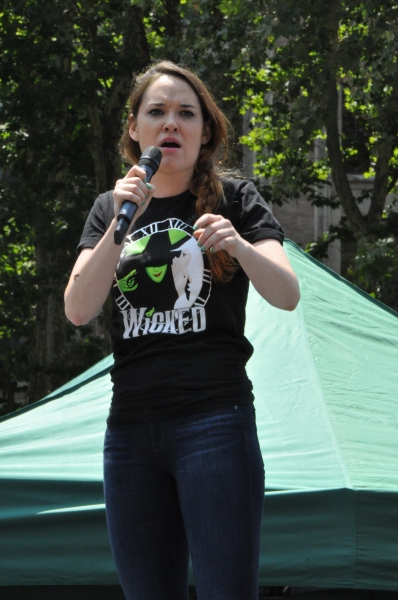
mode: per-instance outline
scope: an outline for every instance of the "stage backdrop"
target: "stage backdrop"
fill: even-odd
[[[375,301],[304,253],[290,241],[284,244],[300,281],[302,300],[293,314],[273,309],[251,288],[247,313],[247,334],[256,349],[248,368],[255,389],[258,432],[266,470],[266,490],[261,549],[260,585],[277,585],[357,588],[398,589],[398,315]],[[102,446],[111,389],[109,374],[112,360],[110,356],[45,399],[0,421],[0,585],[97,585],[118,583],[107,537],[102,488]]]

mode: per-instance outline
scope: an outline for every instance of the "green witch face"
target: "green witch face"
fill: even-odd
[[[119,287],[122,292],[129,292],[134,291],[138,288],[137,275],[137,270],[133,269],[130,273],[122,279],[119,279],[118,282]],[[145,267],[145,271],[152,281],[159,283],[163,280],[166,274],[168,265],[166,264],[162,266],[151,266]]]
[[[165,265],[157,267],[158,266],[151,266],[145,267],[145,271],[152,281],[159,283],[162,281],[166,273],[168,265],[166,263]]]

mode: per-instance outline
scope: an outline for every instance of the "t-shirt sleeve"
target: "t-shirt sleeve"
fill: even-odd
[[[79,254],[83,248],[94,248],[102,238],[112,221],[114,215],[113,210],[113,201],[112,192],[106,192],[105,194],[101,194],[95,201],[93,206],[91,209],[86,221],[80,241],[77,247],[77,253]]]
[[[282,245],[285,237],[282,227],[274,217],[270,208],[251,181],[245,180],[233,180],[234,190],[229,186],[225,189],[227,201],[230,204],[232,215],[231,221],[238,232],[245,240],[252,244],[257,241],[264,239],[277,239]]]

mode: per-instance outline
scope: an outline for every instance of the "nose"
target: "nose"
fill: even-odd
[[[167,116],[165,121],[163,127],[164,130],[169,132],[172,131],[177,131],[178,129],[178,125],[175,116],[171,113],[167,113]]]

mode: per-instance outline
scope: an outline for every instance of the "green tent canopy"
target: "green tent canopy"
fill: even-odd
[[[258,432],[266,470],[266,489],[259,585],[398,589],[398,315],[374,300],[304,253],[290,241],[284,245],[300,281],[302,298],[297,309],[292,314],[272,308],[251,288],[247,311],[247,335],[256,350],[247,368],[255,389]],[[102,447],[111,390],[109,374],[113,358],[108,357],[46,398],[0,421],[0,585],[110,585],[118,583],[107,537],[102,486]]]

